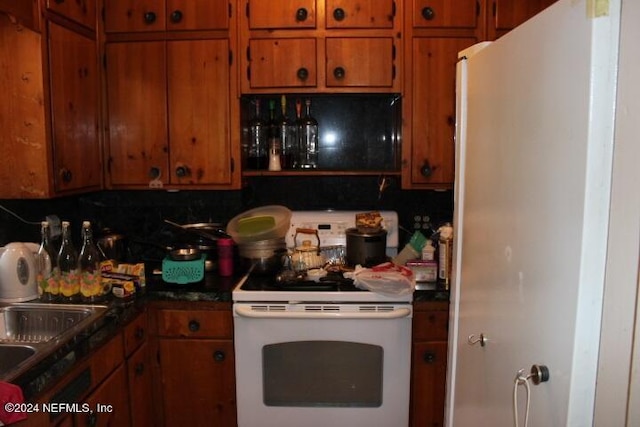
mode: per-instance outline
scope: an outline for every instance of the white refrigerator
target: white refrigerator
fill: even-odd
[[[639,79],[640,2],[627,0],[562,0],[497,41],[474,46],[460,53],[457,71],[456,177],[454,204],[455,233],[446,414],[446,426],[509,426],[566,427],[640,425],[638,413],[638,350],[634,348],[633,335],[638,333],[637,307],[640,200],[640,136]],[[528,374],[532,366],[547,366],[550,380],[536,385]]]

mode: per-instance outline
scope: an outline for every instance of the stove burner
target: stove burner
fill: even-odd
[[[321,278],[319,282],[308,280],[296,280],[281,282],[276,281],[274,277],[266,276],[251,275],[241,287],[242,290],[249,291],[274,291],[313,292],[321,291],[332,292],[343,292],[364,291],[355,287],[352,280],[343,278],[340,274],[334,274],[330,273],[325,277]]]

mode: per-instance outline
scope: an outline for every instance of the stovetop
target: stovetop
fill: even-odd
[[[261,291],[284,292],[318,292],[322,291],[341,292],[366,292],[356,287],[351,279],[343,278],[341,274],[331,272],[318,281],[310,280],[297,280],[277,281],[274,277],[254,275],[249,277],[241,286],[241,290],[246,291]]]

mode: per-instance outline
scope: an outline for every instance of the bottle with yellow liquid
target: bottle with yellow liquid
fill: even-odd
[[[103,300],[106,296],[102,285],[102,281],[100,265],[100,254],[94,242],[92,230],[90,221],[83,221],[82,228],[82,234],[83,242],[78,261],[80,295],[83,302],[91,303]]]
[[[78,302],[80,298],[80,286],[78,274],[78,255],[71,238],[70,222],[66,221],[62,221],[62,243],[58,255],[58,268],[59,298],[61,302]]]

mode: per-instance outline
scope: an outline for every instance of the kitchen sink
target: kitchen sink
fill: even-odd
[[[9,381],[23,373],[91,326],[107,312],[108,307],[104,305],[30,303],[14,303],[0,306],[0,380]]]

